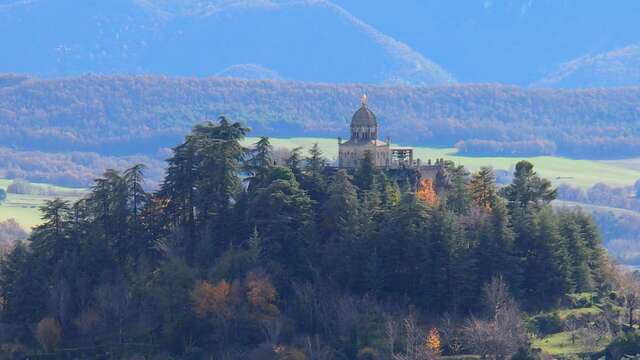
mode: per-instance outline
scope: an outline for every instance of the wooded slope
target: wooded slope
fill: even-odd
[[[196,121],[223,115],[244,122],[257,131],[273,136],[347,136],[350,117],[357,108],[362,93],[369,94],[370,106],[377,115],[383,137],[391,136],[394,141],[407,144],[438,146],[458,145],[466,154],[494,154],[518,156],[542,154],[556,154],[573,157],[592,158],[632,157],[640,155],[640,88],[565,90],[535,89],[489,84],[424,87],[394,86],[341,85],[263,80],[252,81],[214,78],[174,78],[159,76],[86,76],[46,80],[12,75],[0,79],[0,142],[16,148],[42,150],[88,150],[113,155],[137,153],[156,154],[159,148],[175,145]]]

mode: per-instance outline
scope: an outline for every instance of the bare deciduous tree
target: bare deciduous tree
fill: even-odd
[[[272,346],[278,345],[280,339],[280,335],[282,330],[282,320],[279,318],[269,318],[271,319],[266,319],[262,321],[262,327],[263,333],[265,337],[265,341]]]
[[[442,318],[440,326],[440,332],[442,336],[443,345],[448,348],[451,353],[456,354],[460,353],[462,350],[462,336],[458,322],[453,319],[448,313],[445,313]]]
[[[439,354],[432,351],[426,346],[426,335],[424,331],[418,327],[415,321],[412,317],[409,317],[404,320],[403,324],[405,341],[405,348],[403,353],[397,353],[392,356],[392,360],[430,360],[439,358]]]
[[[473,317],[464,329],[465,341],[469,348],[483,357],[500,360],[508,358],[527,342],[526,330],[521,318],[521,314],[518,306],[514,299],[509,295],[508,287],[500,275],[494,278],[484,287],[484,299],[487,310],[486,320]]]
[[[391,315],[386,319],[385,326],[385,331],[387,338],[387,344],[389,351],[390,357],[393,357],[395,354],[395,344],[397,340],[398,330],[398,325]]]
[[[329,360],[334,359],[334,354],[331,348],[324,345],[322,343],[319,336],[316,335],[312,337],[308,336],[306,337],[304,346],[305,352],[309,360]]]
[[[634,272],[623,270],[618,272],[616,279],[617,284],[620,294],[623,298],[626,316],[629,328],[633,328],[635,321],[634,315],[636,311],[640,306],[640,282],[638,279],[638,274]]]
[[[611,333],[609,329],[608,325],[605,319],[599,319],[595,321],[590,323],[586,326],[576,331],[576,335],[583,347],[589,352],[594,353],[601,349],[601,345],[604,341],[610,337]]]

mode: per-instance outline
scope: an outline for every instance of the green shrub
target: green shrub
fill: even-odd
[[[611,359],[616,360],[620,359],[626,355],[635,355],[640,354],[640,333],[633,331],[635,332],[623,333],[617,337],[606,347],[605,352],[607,359]]]
[[[535,332],[536,332],[542,335],[546,335],[561,332],[563,331],[563,322],[559,315],[555,312],[551,313],[546,313],[535,316],[532,320],[532,322]]]
[[[579,293],[577,294],[573,294],[569,295],[570,304],[572,308],[588,308],[593,306],[594,304],[593,298],[593,294],[589,293]]]

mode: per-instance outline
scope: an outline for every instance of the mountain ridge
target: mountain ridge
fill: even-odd
[[[211,76],[235,64],[253,63],[272,69],[286,78],[308,81],[426,84],[449,83],[456,81],[446,70],[405,44],[382,33],[331,1],[191,1],[186,3],[169,1],[120,0],[106,4],[92,0],[78,4],[71,0],[41,1],[16,3],[0,12],[5,24],[0,23],[0,38],[14,50],[0,61],[0,69],[5,72],[26,72],[49,76],[77,75],[83,73],[146,73],[179,76]],[[25,60],[24,53],[33,54]]]
[[[159,149],[176,143],[195,123],[223,115],[245,123],[258,133],[276,137],[305,136],[337,137],[348,133],[348,121],[359,105],[360,96],[366,92],[381,125],[382,134],[409,144],[436,147],[450,147],[462,142],[465,154],[510,154],[514,156],[545,154],[552,148],[553,154],[577,158],[620,158],[640,156],[640,87],[603,89],[538,89],[492,84],[464,84],[417,87],[400,85],[337,84],[290,81],[126,75],[86,75],[56,79],[29,78],[9,87],[0,88],[0,141],[16,149],[51,151],[93,151],[108,155],[155,154]]]
[[[590,55],[585,55],[569,61],[560,64],[554,70],[538,81],[531,86],[546,87],[571,88],[582,87],[608,87],[637,86],[640,82],[640,43],[638,43],[601,53]]]

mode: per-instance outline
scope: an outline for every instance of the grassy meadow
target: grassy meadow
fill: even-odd
[[[442,158],[449,159],[470,169],[475,170],[483,166],[491,166],[495,169],[511,171],[518,161],[525,159],[533,163],[538,173],[557,184],[566,183],[578,186],[582,188],[588,188],[599,182],[614,186],[626,186],[631,185],[640,178],[640,159],[610,160],[612,161],[578,160],[554,156],[524,157],[481,157],[461,156],[456,154],[457,150],[453,148],[440,148],[414,147],[414,156],[423,160]],[[284,148],[291,149],[297,147],[309,148],[312,144],[317,142],[326,156],[332,160],[337,159],[337,139],[298,137],[300,138],[276,138],[270,139],[275,148]],[[248,138],[245,142],[249,144],[255,142],[257,138]]]
[[[556,184],[567,183],[583,188],[587,188],[599,182],[603,182],[615,186],[626,186],[631,185],[640,178],[640,159],[610,160],[603,161],[585,160],[576,160],[565,158],[548,156],[524,158],[496,157],[473,157],[456,155],[456,148],[439,148],[415,147],[415,156],[423,160],[442,158],[449,159],[474,171],[482,166],[491,166],[495,169],[511,171],[518,160],[525,159],[531,161],[541,175],[550,179]],[[78,189],[74,189],[44,184],[33,184],[54,191],[62,196],[14,194],[7,194],[7,198],[0,206],[0,222],[13,217],[24,229],[30,229],[41,222],[39,208],[46,200],[60,197],[73,202],[79,198]],[[276,150],[280,148],[292,149],[296,147],[307,149],[317,142],[327,158],[334,162],[338,157],[337,139],[304,137],[296,138],[272,138],[271,140]],[[6,189],[12,180],[0,179],[0,188]],[[255,142],[257,138],[247,138],[244,144],[248,145]]]
[[[46,188],[48,190],[52,190],[60,196],[50,195],[41,195],[17,194],[7,193],[7,199],[0,204],[0,221],[4,221],[12,218],[16,220],[25,230],[29,230],[33,227],[41,223],[41,217],[39,209],[46,200],[50,200],[58,197],[65,200],[74,201],[80,198],[79,194],[82,190],[49,185],[47,184],[33,184],[34,186]],[[12,180],[4,179],[0,179],[0,188],[6,189],[9,184],[11,184]]]

